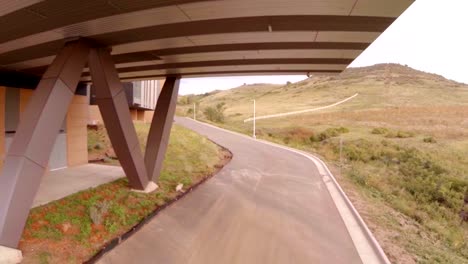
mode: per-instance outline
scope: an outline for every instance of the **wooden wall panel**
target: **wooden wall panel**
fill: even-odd
[[[91,124],[102,125],[103,123],[103,121],[101,113],[98,106],[96,105],[89,105],[89,119],[88,123]]]
[[[90,108],[88,104],[88,100],[87,96],[75,95],[69,108],[66,119],[67,143],[67,154],[68,166],[75,166],[84,164],[88,163],[87,138],[87,126],[89,115]]]
[[[147,110],[149,111],[144,111],[144,123],[150,123],[152,122],[153,114],[154,116],[154,111],[151,111]]]
[[[137,111],[136,109],[130,109],[130,112],[132,121],[136,121],[138,120]]]
[[[137,110],[137,121],[145,122],[144,121],[144,117],[145,111],[143,110]]]

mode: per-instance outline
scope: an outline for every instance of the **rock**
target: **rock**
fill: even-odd
[[[61,226],[61,230],[64,234],[65,233],[71,228],[71,224],[67,222],[66,222],[62,224]]]
[[[175,190],[178,192],[183,192],[183,184],[181,183],[177,185]]]
[[[109,148],[105,153],[106,156],[112,159],[113,159],[117,158],[116,154],[113,148]]]

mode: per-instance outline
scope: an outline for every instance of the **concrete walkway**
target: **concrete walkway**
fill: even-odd
[[[233,159],[223,170],[196,190],[163,211],[137,233],[105,255],[99,262],[103,264],[118,263],[194,263],[199,264],[221,263],[225,264],[234,263],[247,264],[252,263],[320,263],[349,264],[362,262],[345,225],[314,163],[302,156],[286,150],[258,142],[186,119],[177,118],[177,122],[193,130],[206,136],[233,151]]]
[[[79,166],[51,171],[46,175],[43,178],[37,194],[33,203],[33,207],[45,204],[62,198],[77,192],[106,183],[113,181],[124,176],[125,175],[121,167],[95,164],[88,164]]]

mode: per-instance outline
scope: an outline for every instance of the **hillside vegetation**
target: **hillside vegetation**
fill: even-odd
[[[251,101],[256,100],[258,116],[308,109],[332,104],[359,92],[357,97],[339,106],[321,111],[298,115],[257,121],[257,137],[308,151],[322,156],[331,167],[341,184],[376,236],[393,263],[468,263],[468,86],[439,76],[418,71],[404,66],[392,64],[384,64],[361,68],[352,68],[337,76],[316,76],[294,84],[278,85],[260,84],[248,85],[224,91],[217,91],[202,95],[190,95],[179,98],[178,114],[192,116],[191,105],[197,103],[197,118],[246,134],[252,134],[252,123],[242,121],[252,116],[253,105]],[[210,121],[204,114],[205,108],[216,108],[224,118]]]

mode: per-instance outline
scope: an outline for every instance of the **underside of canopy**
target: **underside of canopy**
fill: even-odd
[[[18,86],[34,86],[66,42],[79,38],[85,38],[103,47],[109,47],[121,80],[155,79],[173,75],[184,77],[202,76],[269,74],[301,74],[340,73],[388,27],[414,0],[407,0],[229,0],[134,0],[130,1],[122,0],[29,0],[15,1],[11,0],[0,3],[0,85]],[[84,68],[81,81],[90,81],[89,68]]]

